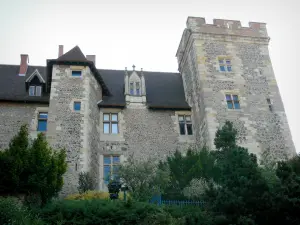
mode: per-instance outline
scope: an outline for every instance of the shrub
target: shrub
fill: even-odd
[[[81,172],[79,175],[79,184],[78,189],[79,193],[83,193],[91,190],[94,190],[95,186],[95,183],[90,173],[88,172]]]
[[[40,203],[44,204],[53,197],[56,196],[63,186],[63,175],[66,171],[67,167],[66,158],[66,154],[64,150],[53,150],[48,144],[45,137],[42,133],[38,134],[37,138],[33,140],[31,144],[29,142],[29,138],[28,127],[25,125],[20,128],[19,133],[10,141],[9,148],[0,153],[0,194],[18,195],[23,194],[32,196],[36,196]]]
[[[65,200],[54,202],[47,205],[37,212],[44,221],[49,224],[62,224],[60,225],[69,224],[88,225],[109,224],[111,225],[116,224],[121,225],[142,224],[140,225],[147,224],[160,225],[176,224],[170,214],[164,211],[162,207],[157,206],[153,204],[137,202],[132,203],[131,201],[126,202],[115,200],[101,200],[97,200],[83,201]]]
[[[9,198],[0,197],[0,224],[3,225],[40,225],[44,224],[42,221],[37,218],[29,211],[24,207],[21,205],[20,201],[19,201],[15,198],[7,197]]]
[[[70,195],[65,198],[67,200],[84,200],[101,199],[109,199],[109,194],[108,192],[94,191],[89,191],[82,193],[78,193]],[[124,196],[123,192],[120,192],[119,194],[119,198],[120,200],[124,200]],[[126,192],[127,198],[129,198],[129,194],[127,193]]]

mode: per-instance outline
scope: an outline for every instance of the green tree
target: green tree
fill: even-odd
[[[39,133],[36,139],[35,138],[30,146],[29,144],[28,129],[26,125],[25,125],[20,128],[19,133],[12,139],[9,145],[9,148],[0,154],[1,174],[3,179],[0,180],[0,190],[2,194],[34,196],[41,200],[41,204],[45,203],[59,192],[63,185],[63,175],[66,171],[67,166],[66,159],[66,155],[64,150],[53,150],[48,144],[45,137],[42,133]],[[3,166],[2,162],[5,162]]]
[[[194,184],[199,183],[198,184],[209,181],[213,178],[217,179],[218,175],[218,171],[215,165],[215,153],[211,152],[206,148],[200,150],[194,149],[188,149],[186,155],[182,155],[182,152],[176,151],[173,155],[169,156],[165,162],[160,162],[160,166],[164,166],[169,168],[170,172],[170,185],[166,188],[164,197],[171,199],[185,199],[186,197],[183,191],[193,190],[197,189]],[[196,181],[200,179],[203,180],[200,182]],[[193,194],[194,198],[197,195]]]
[[[210,202],[213,211],[225,215],[230,223],[237,224],[262,224],[267,222],[267,219],[265,215],[266,210],[271,206],[271,199],[268,185],[262,174],[257,162],[256,156],[253,154],[249,154],[247,149],[237,146],[236,141],[237,132],[234,128],[231,122],[226,122],[224,126],[216,132],[216,137],[214,141],[217,148],[217,166],[220,172],[220,179],[218,180],[219,188],[211,188],[207,193],[207,202]]]
[[[95,188],[95,183],[93,179],[93,178],[89,172],[81,172],[79,175],[79,182],[78,182],[79,184],[78,189],[79,193],[83,193],[90,190],[94,190]]]
[[[169,172],[167,168],[158,168],[158,165],[154,161],[149,159],[146,161],[139,160],[132,157],[129,157],[128,161],[122,164],[119,169],[119,175],[122,181],[122,182],[126,184],[129,190],[130,196],[134,199],[138,201],[148,201],[154,195],[161,194],[167,185],[169,181]]]

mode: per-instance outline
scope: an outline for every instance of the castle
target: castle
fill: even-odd
[[[118,165],[128,157],[162,159],[176,150],[184,151],[190,146],[215,148],[213,142],[216,130],[227,120],[232,121],[239,134],[238,143],[259,156],[268,150],[268,157],[278,159],[292,156],[296,153],[279,91],[273,71],[268,50],[269,37],[266,28],[266,24],[250,22],[248,27],[242,27],[240,21],[215,19],[212,24],[207,24],[204,18],[189,16],[176,54],[179,73],[151,72],[133,67],[128,70],[113,70],[97,69],[95,63],[95,55],[84,55],[78,46],[63,54],[63,46],[59,46],[58,59],[47,59],[47,66],[32,66],[28,64],[29,56],[22,54],[20,65],[0,65],[0,149],[6,148],[10,140],[17,132],[22,124],[28,123],[31,137],[35,138],[38,132],[44,132],[50,144],[55,148],[65,148],[67,152],[68,169],[64,179],[63,194],[77,192],[78,174],[82,171],[90,171],[97,181],[97,189],[102,190],[106,189],[106,177],[117,176]]]

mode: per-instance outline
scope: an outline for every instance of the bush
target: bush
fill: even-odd
[[[0,197],[0,224],[3,225],[40,225],[44,224],[41,220],[37,219],[31,212],[21,205],[20,201],[19,201],[15,198],[8,197],[10,198],[8,198]]]
[[[109,199],[109,194],[108,192],[94,191],[88,191],[84,193],[78,193],[70,195],[65,198],[67,200],[84,200],[101,199]],[[122,200],[124,199],[124,195],[123,192],[120,192],[119,195],[119,199]],[[126,193],[128,199],[129,196],[129,195],[130,194]]]
[[[62,225],[67,224],[90,225],[106,224],[108,225],[119,224],[117,225],[146,224],[160,225],[176,224],[176,223],[169,213],[165,212],[162,207],[157,206],[153,204],[137,202],[132,203],[131,201],[126,202],[115,200],[114,201],[108,200],[101,200],[82,201],[66,200],[54,202],[45,206],[37,212],[44,221],[49,224],[60,224]]]
[[[81,172],[79,175],[79,182],[78,182],[79,184],[78,189],[79,193],[82,193],[96,189],[95,188],[95,183],[90,173],[88,172]]]

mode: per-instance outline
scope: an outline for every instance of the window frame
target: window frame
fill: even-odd
[[[233,72],[232,69],[232,61],[231,57],[218,57],[219,69],[220,72]],[[221,67],[225,69],[224,70],[222,69],[221,68]],[[228,62],[230,63],[227,63]],[[228,69],[229,68],[231,69]]]
[[[240,99],[238,94],[232,93],[226,93],[225,96],[226,103],[227,105],[227,109],[234,110],[240,110],[241,108]],[[237,103],[239,107],[237,109],[235,104]],[[232,108],[229,107],[229,102],[232,106]],[[231,97],[228,100],[227,96]],[[235,98],[236,96],[236,100]]]
[[[106,154],[104,155],[103,156],[103,177],[104,183],[107,185],[108,184],[111,177],[114,177],[115,174],[118,174],[114,172],[114,167],[122,165],[121,164],[121,156],[117,154]],[[108,165],[110,168],[110,172],[109,170],[110,174],[108,180],[106,180],[105,173],[105,169]],[[110,163],[106,163],[104,159],[109,157],[110,159]],[[118,162],[115,163],[114,161],[114,157],[118,157]]]
[[[106,134],[111,134],[115,135],[119,134],[119,114],[117,113],[111,113],[107,112],[109,113],[103,113],[103,133]],[[112,126],[116,124],[117,126],[117,133],[112,133]],[[108,124],[109,125],[109,129],[108,132],[109,133],[105,132],[105,124]],[[113,120],[112,117],[114,115],[115,115],[117,116],[117,120]],[[104,119],[105,115],[108,115],[109,117],[109,119],[107,120]]]
[[[28,91],[29,96],[42,96],[42,86],[40,85],[30,85]],[[32,93],[33,90],[33,95]]]
[[[179,132],[180,135],[185,136],[185,135],[189,136],[193,135],[192,116],[187,114],[179,114],[178,116]],[[184,124],[184,134],[181,134],[181,129],[180,125],[183,124]],[[191,131],[192,131],[189,135],[188,125],[191,125]],[[186,117],[190,117],[190,120],[186,120]],[[183,120],[180,120],[180,117],[183,117]]]
[[[42,94],[42,86],[35,86],[35,96],[41,96]],[[39,91],[38,92],[38,90],[39,90]]]
[[[29,86],[29,96],[35,96],[36,87],[35,89],[35,87],[37,86]],[[33,94],[31,94],[31,91],[33,91]]]
[[[137,96],[141,95],[140,82],[135,82],[136,88],[135,87],[136,94]]]
[[[71,72],[71,76],[74,77],[82,77],[82,70],[72,70]],[[77,73],[78,73],[78,74],[77,75]],[[79,74],[81,75],[78,75]]]
[[[42,132],[46,132],[48,127],[47,128],[48,123],[47,125],[48,120],[48,112],[38,112],[37,125],[37,131]],[[40,130],[39,127],[40,121],[46,121],[46,129],[44,130]],[[39,115],[44,114],[45,114],[47,115],[46,118],[44,118]]]
[[[81,101],[74,101],[73,104],[73,110],[76,112],[80,112],[81,110]],[[76,105],[77,107],[79,103],[79,109],[76,108]]]
[[[134,89],[134,82],[130,82],[129,85],[129,87],[130,95],[134,95],[135,94]]]

